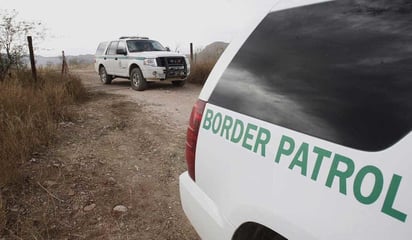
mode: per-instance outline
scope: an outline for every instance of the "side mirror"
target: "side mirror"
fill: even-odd
[[[127,53],[126,49],[122,48],[123,49],[117,49],[116,52],[117,55],[127,55]]]
[[[166,51],[169,51],[170,53],[170,48],[168,47],[166,47]]]

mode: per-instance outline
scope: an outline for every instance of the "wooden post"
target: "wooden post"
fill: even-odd
[[[62,77],[68,73],[68,66],[66,60],[64,51],[62,51],[62,66],[61,75]]]
[[[192,63],[193,61],[193,43],[190,43],[190,57]]]
[[[27,36],[29,50],[30,56],[31,69],[32,71],[32,76],[35,82],[37,82],[37,75],[35,63],[34,53],[32,41],[32,37],[31,36]]]
[[[63,50],[62,52],[62,64],[61,75],[63,76],[65,69],[65,63],[64,65],[65,59],[65,55]]]

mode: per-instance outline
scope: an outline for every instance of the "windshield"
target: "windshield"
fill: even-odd
[[[129,52],[134,52],[153,51],[166,51],[166,50],[159,42],[152,40],[128,40],[127,43],[127,45]]]

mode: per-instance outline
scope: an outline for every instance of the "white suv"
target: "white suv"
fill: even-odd
[[[158,41],[152,40],[145,37],[123,37],[114,41],[100,43],[96,51],[95,58],[95,70],[100,76],[102,83],[106,84],[110,84],[112,80],[117,77],[130,79],[132,88],[136,90],[141,91],[147,89],[147,81],[171,81],[174,85],[183,86],[187,77],[190,72],[190,63],[185,55],[170,52],[168,48],[164,48]]]
[[[385,240],[390,239],[411,240],[412,232],[412,132],[412,7],[408,1],[380,0],[300,1],[280,0],[254,30],[238,41],[231,43],[211,73],[193,109],[187,134],[186,155],[188,170],[180,176],[180,191],[183,210],[202,239],[221,239],[246,240],[255,239],[324,240]]]

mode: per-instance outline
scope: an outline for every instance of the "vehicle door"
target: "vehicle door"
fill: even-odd
[[[111,75],[116,75],[116,66],[117,58],[116,54],[118,43],[118,41],[112,41],[109,46],[107,50],[106,54],[104,58],[104,61],[107,73]]]
[[[113,62],[115,71],[115,74],[119,76],[128,76],[128,60],[126,47],[126,43],[122,41],[119,41],[117,46],[116,55]]]

